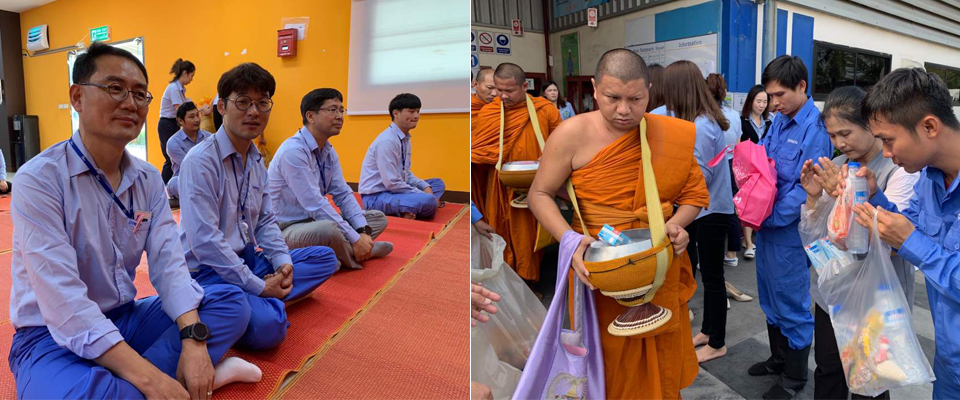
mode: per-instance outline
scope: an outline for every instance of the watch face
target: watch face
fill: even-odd
[[[364,226],[364,233],[369,234],[367,235],[372,235],[372,229],[371,227],[367,225],[368,226]]]
[[[209,337],[209,333],[210,335],[209,329],[205,324],[201,323],[197,323],[193,325],[193,334],[194,338],[201,340],[205,340]]]

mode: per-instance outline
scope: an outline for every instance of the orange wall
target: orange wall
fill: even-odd
[[[20,14],[24,49],[28,28],[42,24],[49,24],[51,49],[71,45],[88,35],[90,28],[109,25],[111,40],[117,41],[144,36],[144,58],[150,79],[149,88],[156,98],[147,117],[148,160],[159,169],[163,162],[157,131],[160,98],[171,77],[169,70],[177,57],[195,62],[197,69],[194,81],[186,87],[189,98],[214,97],[220,74],[242,62],[256,62],[272,73],[278,82],[275,104],[266,133],[269,148],[273,151],[302,125],[298,106],[302,96],[316,87],[335,87],[347,95],[350,24],[350,0],[284,0],[280,1],[228,0],[189,1],[185,0],[59,0]],[[465,113],[450,114],[424,114],[413,134],[413,172],[421,178],[440,177],[446,181],[448,190],[469,192],[469,115]],[[39,115],[42,148],[68,138],[71,132],[69,110],[58,110],[58,104],[69,104],[66,52],[23,58],[28,114]],[[340,156],[346,181],[359,181],[361,161],[369,144],[391,121],[388,115],[376,116],[346,116],[342,133],[332,141]],[[306,40],[299,41],[297,57],[287,59],[276,57],[276,30],[281,28],[281,17],[310,17]]]

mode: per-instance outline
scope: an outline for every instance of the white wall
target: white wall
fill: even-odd
[[[843,19],[811,9],[780,3],[777,8],[786,10],[790,13],[788,21],[792,21],[792,13],[797,12],[814,18],[814,40],[884,53],[891,55],[891,69],[906,67],[921,67],[927,62],[960,68],[960,49],[953,48],[896,33],[864,24]],[[788,49],[791,42],[792,29],[787,29],[787,36]],[[762,69],[760,57],[758,57],[758,74]],[[960,117],[960,107],[953,107],[956,114]]]
[[[657,7],[650,8],[604,20],[598,21],[598,28],[582,26],[550,33],[550,47],[554,62],[552,69],[553,76],[562,76],[560,36],[575,32],[579,32],[580,75],[593,75],[600,57],[607,51],[616,48],[623,48],[626,44],[626,21],[649,15],[653,15],[658,13],[705,3],[712,0],[680,0]]]
[[[483,53],[478,54],[481,66],[487,66],[495,68],[500,64],[506,62],[514,63],[520,66],[525,72],[546,73],[546,56],[544,36],[542,33],[538,33],[524,32],[522,36],[512,36],[512,31],[504,29],[492,28],[479,26],[475,26],[471,28],[478,31],[487,31],[511,35],[511,55],[508,56],[495,54]]]

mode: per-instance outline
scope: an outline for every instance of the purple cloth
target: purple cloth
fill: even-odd
[[[583,236],[571,230],[565,233],[560,244],[556,292],[513,396],[514,400],[554,398],[561,397],[572,391],[576,393],[575,398],[605,399],[604,367],[595,306],[592,292],[585,291],[584,286],[575,276],[575,331],[563,329],[564,316],[567,312],[568,298],[568,276],[573,255]]]

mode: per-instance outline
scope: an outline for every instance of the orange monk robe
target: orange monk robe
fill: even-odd
[[[594,292],[605,367],[607,397],[613,399],[678,399],[681,389],[690,385],[698,374],[698,363],[692,342],[687,303],[694,294],[696,286],[687,252],[674,258],[663,284],[656,293],[652,303],[670,310],[673,316],[665,325],[649,333],[628,337],[612,336],[607,331],[607,326],[627,308],[598,292]],[[600,151],[588,164],[573,172],[571,176],[580,207],[591,235],[595,237],[604,223],[609,223],[619,230],[648,227],[641,161],[641,143],[639,130],[635,129]],[[665,220],[673,215],[673,205],[709,206],[709,199],[703,176],[694,156],[695,126],[691,122],[647,113],[645,117],[647,121],[647,137],[651,150],[653,167]],[[581,230],[578,219],[572,225],[577,232]]]
[[[500,109],[501,101],[498,97],[480,110],[472,128],[471,160],[475,167],[479,164],[486,167],[486,177],[483,186],[478,188],[481,197],[486,196],[481,203],[475,203],[496,233],[504,238],[507,244],[504,256],[507,263],[512,266],[522,278],[534,281],[539,279],[541,253],[534,252],[537,230],[537,221],[530,210],[510,207],[510,201],[516,197],[514,191],[500,184],[498,172],[495,168],[499,152]],[[504,109],[505,117],[502,162],[539,160],[541,152],[525,102]],[[537,117],[544,140],[561,122],[559,111],[551,102],[541,97],[532,97]]]
[[[485,164],[479,164],[471,163],[471,201],[480,209],[486,200],[486,188],[487,178],[489,171],[493,166]],[[470,95],[471,105],[471,126],[475,126],[478,114],[481,108],[487,104],[474,93]]]

